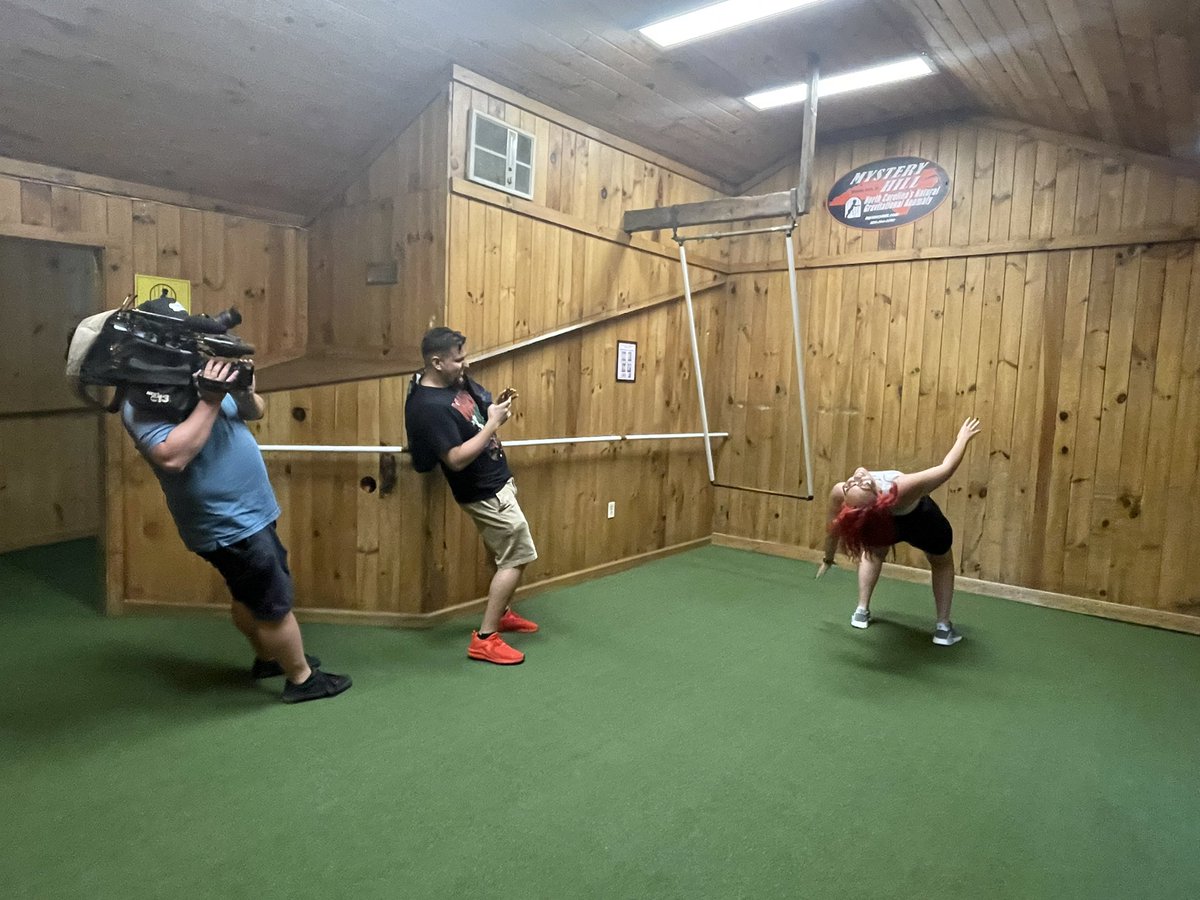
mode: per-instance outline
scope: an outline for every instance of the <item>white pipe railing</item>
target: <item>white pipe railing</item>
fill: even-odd
[[[607,435],[584,436],[563,438],[533,439],[502,441],[504,447],[560,445],[564,444],[650,440],[692,439],[705,437],[705,433],[664,433],[659,434]],[[345,445],[287,445],[263,444],[258,448],[264,452],[327,453],[408,453],[408,448],[401,446]],[[707,437],[729,437],[727,432],[709,433]]]

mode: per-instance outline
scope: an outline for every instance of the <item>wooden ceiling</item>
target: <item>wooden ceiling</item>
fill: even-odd
[[[452,61],[735,187],[798,148],[800,110],[755,111],[739,98],[752,91],[804,78],[807,51],[819,52],[826,75],[925,51],[940,72],[917,82],[822,101],[821,136],[971,110],[1051,128],[1183,160],[1200,161],[1200,3],[1195,0],[828,0],[738,31],[663,52],[636,34],[635,27],[699,4],[699,0],[0,0],[0,155],[282,211],[310,215],[443,87]]]

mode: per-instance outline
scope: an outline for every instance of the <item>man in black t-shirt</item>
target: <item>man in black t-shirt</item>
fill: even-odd
[[[505,665],[522,663],[525,655],[506,644],[498,632],[537,632],[538,626],[508,608],[526,565],[537,558],[528,523],[516,499],[517,489],[502,446],[495,433],[511,414],[512,398],[494,404],[491,393],[468,377],[464,349],[466,336],[452,329],[438,326],[425,335],[420,345],[425,367],[412,377],[405,406],[406,427],[414,466],[418,472],[429,472],[439,463],[457,502],[471,516],[498,568],[491,582],[481,628],[473,634],[467,653],[470,658]]]

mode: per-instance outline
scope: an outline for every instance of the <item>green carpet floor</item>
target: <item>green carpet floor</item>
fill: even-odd
[[[967,639],[951,649],[929,643],[932,603],[927,587],[884,580],[877,591],[875,624],[865,632],[849,628],[855,576],[844,568],[815,583],[811,565],[711,546],[532,599],[520,607],[543,631],[512,640],[530,656],[521,668],[499,668],[466,660],[466,619],[427,632],[306,625],[308,648],[355,679],[354,689],[335,700],[290,707],[276,701],[281,682],[249,683],[249,656],[231,624],[213,619],[99,616],[95,546],[80,541],[0,556],[0,896],[7,898],[966,898],[1194,898],[1200,895],[1200,639],[960,593],[954,617]]]

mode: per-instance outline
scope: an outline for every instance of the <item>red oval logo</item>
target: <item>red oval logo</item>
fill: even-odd
[[[885,159],[860,166],[839,178],[829,193],[826,206],[832,216],[847,226],[863,229],[887,229],[912,222],[934,211],[950,193],[950,178],[946,171],[935,162],[923,158],[907,156]]]

